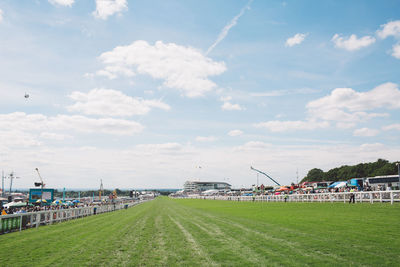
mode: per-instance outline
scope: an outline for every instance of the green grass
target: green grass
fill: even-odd
[[[129,209],[89,217],[58,224],[0,236],[0,266],[192,266],[287,266],[302,265],[325,266],[359,265],[374,266],[400,266],[400,206],[385,204],[358,204],[352,205],[340,203],[262,203],[203,200],[173,200],[166,198],[160,198]]]

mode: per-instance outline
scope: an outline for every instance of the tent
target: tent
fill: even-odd
[[[283,186],[279,188],[280,189],[274,190],[277,192],[289,190],[289,188]]]
[[[11,202],[6,204],[3,206],[7,208],[12,207],[23,207],[27,206],[26,202]]]
[[[60,200],[56,200],[52,202],[52,205],[61,205],[62,203],[62,201]]]

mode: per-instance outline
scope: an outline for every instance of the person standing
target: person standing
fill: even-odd
[[[355,196],[354,191],[355,191],[353,187],[350,191],[350,198],[349,203],[353,202],[354,204],[355,202]]]
[[[1,210],[1,215],[7,215],[7,213],[4,208],[4,206]]]

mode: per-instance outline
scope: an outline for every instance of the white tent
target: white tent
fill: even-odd
[[[336,186],[335,184],[335,188],[341,188],[346,186],[347,184],[347,182],[342,182],[338,183]]]

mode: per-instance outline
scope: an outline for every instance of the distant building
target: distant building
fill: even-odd
[[[186,181],[184,184],[184,191],[203,191],[215,189],[216,190],[229,190],[231,189],[231,185],[225,182],[210,182],[190,181]]]

